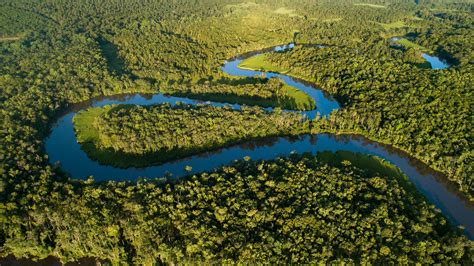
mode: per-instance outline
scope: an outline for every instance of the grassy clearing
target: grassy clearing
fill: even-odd
[[[99,132],[95,124],[96,118],[113,109],[120,108],[129,108],[132,106],[126,105],[111,105],[113,106],[95,107],[89,108],[80,112],[74,116],[73,121],[77,142],[81,144],[81,149],[93,160],[97,160],[100,164],[111,165],[123,168],[127,168],[132,166],[141,167],[149,165],[152,158],[141,157],[128,154],[107,149],[103,149],[97,148],[96,143],[99,143]]]
[[[19,36],[3,36],[5,37],[0,37],[0,42],[5,41],[17,41],[21,39],[21,37]]]
[[[74,116],[73,121],[74,125],[75,125],[77,141],[80,143],[93,142],[99,140],[99,133],[94,125],[95,119],[101,115],[107,112],[111,109],[111,106],[107,106],[102,108],[98,107],[93,108],[89,108],[85,110],[80,112]]]
[[[266,60],[266,54],[260,55],[249,58],[241,62],[237,67],[244,69],[257,71],[274,72],[283,74],[310,82],[316,82],[313,77],[303,75],[299,73],[295,73],[288,69],[284,69],[273,65]],[[354,38],[353,41],[357,42],[361,42],[361,39]]]
[[[340,17],[336,17],[334,18],[330,18],[321,20],[322,22],[329,23],[334,22],[338,22],[343,20],[344,19]]]
[[[431,52],[430,50],[409,40],[405,38],[402,38],[397,41],[396,42],[401,45],[407,48],[413,48],[422,52]]]
[[[99,107],[89,108],[80,112],[74,116],[73,121],[77,142],[81,144],[81,147],[91,159],[99,161],[101,164],[121,166],[126,166],[130,161],[135,159],[125,154],[103,149],[98,149],[95,144],[99,141],[99,132],[95,124],[95,119],[115,107],[113,106],[107,106],[103,107]]]
[[[415,16],[413,16],[409,18],[412,20],[417,21],[422,21],[425,19]]]
[[[273,11],[275,13],[281,15],[287,15],[291,17],[300,17],[300,15],[296,13],[294,9],[289,9],[285,7],[281,7]]]
[[[293,87],[289,86],[284,86],[284,91],[280,94],[279,101],[283,108],[287,109],[306,110],[310,110],[315,109],[316,105],[313,99],[308,95],[304,92]],[[289,71],[278,67],[273,65],[265,60],[267,56],[264,54],[251,57],[241,62],[238,67],[243,69],[260,71],[271,72],[275,72],[285,74]]]
[[[365,3],[355,3],[352,5],[357,6],[363,6],[375,8],[386,8],[386,6],[373,4]]]
[[[312,110],[316,108],[316,104],[314,100],[310,96],[304,92],[300,90],[290,86],[283,86],[282,97],[280,95],[278,100],[282,108],[286,109],[295,110]]]
[[[237,66],[242,69],[261,71],[272,72],[276,72],[284,74],[285,74],[289,71],[273,65],[267,62],[266,59],[267,56],[265,54],[261,54],[261,55],[254,56],[244,60]]]
[[[229,4],[224,7],[231,9],[233,8],[238,9],[243,9],[254,8],[258,6],[259,6],[259,4],[252,2],[242,2],[244,3],[236,4]]]

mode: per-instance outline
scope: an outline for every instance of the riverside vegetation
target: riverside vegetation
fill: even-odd
[[[471,140],[472,136],[472,91],[473,69],[471,65],[467,64],[455,70],[445,71],[433,71],[429,69],[413,67],[409,58],[405,63],[399,58],[417,56],[409,51],[404,52],[385,46],[377,46],[360,44],[358,50],[348,47],[329,47],[321,48],[300,46],[284,53],[269,53],[243,61],[241,65],[248,69],[276,71],[317,83],[333,94],[344,104],[345,108],[334,112],[329,119],[335,132],[345,132],[358,133],[380,141],[394,145],[427,163],[432,167],[447,174],[449,178],[457,183],[462,191],[472,194],[474,170]],[[376,57],[385,59],[378,61],[372,59]]]
[[[132,0],[126,1],[4,0],[0,6],[0,119],[1,123],[0,138],[0,255],[39,259],[54,255],[65,263],[92,256],[115,264],[134,264],[202,262],[241,263],[271,262],[304,263],[335,261],[361,263],[472,263],[473,244],[401,179],[383,173],[369,174],[370,168],[352,161],[334,164],[310,157],[295,157],[265,162],[244,161],[174,182],[140,181],[94,183],[93,179],[77,180],[50,164],[43,144],[56,118],[69,106],[106,95],[165,92],[171,94],[191,94],[226,101],[238,94],[239,101],[262,100],[264,106],[279,106],[274,89],[269,95],[263,78],[231,78],[219,69],[224,61],[239,54],[293,41],[305,45],[288,52],[269,55],[266,61],[297,76],[314,81],[340,101],[342,108],[327,120],[316,120],[329,130],[356,132],[398,146],[448,176],[467,197],[473,198],[472,122],[473,46],[473,3],[467,1],[369,1],[350,1],[264,0],[256,2],[231,0],[188,1]],[[394,36],[410,36],[413,41],[452,63],[449,69],[437,71],[420,68],[420,56],[416,48],[399,49],[391,47],[389,39]],[[247,87],[257,88],[262,93],[247,91]],[[324,43],[325,48],[308,47]]]
[[[151,182],[139,182],[133,185],[122,182],[109,184],[105,186],[85,187],[81,197],[72,197],[56,193],[58,198],[47,204],[52,211],[44,213],[48,220],[49,232],[59,232],[53,236],[44,235],[44,240],[54,237],[57,252],[67,261],[87,255],[109,260],[113,263],[126,262],[132,264],[203,262],[242,263],[283,262],[287,263],[332,262],[412,263],[418,261],[433,263],[444,261],[469,263],[473,244],[451,227],[444,217],[415,193],[404,175],[395,168],[376,158],[348,153],[326,154],[318,156],[296,156],[267,162],[244,160],[210,173],[204,173],[173,182],[158,184]],[[4,246],[13,252],[20,252],[33,247],[29,243],[10,238]]]
[[[314,100],[302,91],[287,85],[277,78],[271,78],[256,77],[247,79],[224,78],[216,82],[210,82],[208,81],[203,84],[198,84],[191,86],[176,86],[170,90],[162,90],[173,95],[197,99],[207,100],[250,105],[256,105],[264,107],[278,107],[289,110],[302,110],[300,111],[312,110],[316,108]]]
[[[98,108],[90,108],[73,117],[78,141],[91,158],[98,160],[102,163],[122,167],[143,167],[195,154],[251,139],[280,135],[297,135],[308,131],[309,121],[303,122],[303,118],[300,114],[283,112],[278,110],[268,113],[259,108],[245,107],[238,111],[227,108],[221,108],[209,106],[201,106],[195,107],[179,104],[174,107],[167,104],[149,107],[121,105]]]

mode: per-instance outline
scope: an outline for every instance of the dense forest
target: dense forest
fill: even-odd
[[[277,78],[254,77],[246,79],[240,78],[236,79],[231,77],[224,77],[217,81],[206,81],[202,84],[198,84],[179,86],[174,86],[170,88],[160,90],[163,92],[178,96],[184,96],[190,98],[215,101],[219,102],[233,103],[251,105],[255,105],[263,107],[278,107],[289,110],[312,110],[316,108],[314,100],[304,92],[283,83],[281,79]]]
[[[199,98],[287,108],[278,80],[266,80],[261,77],[231,78],[220,69],[225,61],[240,54],[292,41],[302,45],[288,52],[271,54],[265,60],[319,85],[338,99],[343,107],[327,119],[314,120],[311,126],[314,131],[356,132],[403,149],[449,177],[467,196],[474,197],[472,109],[473,59],[473,3],[468,0],[365,0],[276,0],[241,1],[237,0],[175,1],[153,0],[77,0],[3,0],[0,6],[0,166],[0,258],[9,255],[39,259],[52,255],[66,262],[94,256],[114,263],[143,264],[158,261],[171,263],[197,261],[229,263],[282,262],[370,262],[378,264],[393,263],[472,263],[473,244],[447,223],[445,218],[402,180],[389,175],[370,175],[369,168],[347,163],[329,165],[320,159],[298,157],[265,162],[242,161],[237,164],[175,182],[162,184],[157,181],[115,182],[95,183],[93,178],[78,180],[50,164],[45,149],[45,140],[57,118],[72,106],[106,95],[162,92]],[[425,68],[417,48],[400,49],[391,45],[390,37],[407,35],[418,45],[440,56],[452,65],[449,69],[436,71]]]
[[[336,132],[351,132],[360,133],[393,145],[409,152],[434,168],[446,173],[451,179],[458,183],[462,191],[472,194],[474,187],[474,174],[472,148],[472,94],[473,68],[469,64],[447,71],[434,71],[414,65],[411,59],[417,52],[409,49],[404,51],[391,48],[387,42],[378,44],[359,45],[357,50],[351,47],[297,47],[293,50],[283,53],[272,53],[251,62],[241,62],[248,67],[253,65],[255,69],[285,70],[290,69],[289,74],[315,82],[338,97],[346,107],[332,114],[329,121]],[[384,60],[376,60],[372,58],[384,58]]]
[[[146,264],[161,262],[169,264],[194,262],[209,263],[306,263],[310,262],[381,263],[409,263],[420,261],[427,263],[445,262],[468,263],[471,259],[472,244],[451,227],[435,208],[411,192],[413,188],[396,168],[376,158],[345,153],[314,156],[299,156],[267,162],[261,161],[243,160],[212,173],[204,173],[173,182],[158,184],[151,182],[139,182],[133,185],[122,182],[91,187],[87,185],[58,188],[47,202],[48,211],[35,214],[32,219],[46,223],[34,225],[35,229],[24,234],[18,231],[10,236],[4,244],[4,250],[16,254],[27,251],[33,255],[52,252],[66,261],[85,256],[99,257],[113,263]],[[49,243],[54,243],[51,250],[36,249]],[[43,231],[39,239],[34,236]]]
[[[183,157],[253,139],[279,135],[297,135],[309,131],[309,121],[304,119],[300,114],[276,110],[272,112],[267,112],[259,108],[245,107],[237,111],[226,107],[200,106],[196,107],[180,104],[173,107],[167,104],[149,107],[125,105],[109,106],[98,108],[90,108],[77,114],[74,118],[75,127],[78,141],[89,156],[105,164],[121,167],[142,167]]]

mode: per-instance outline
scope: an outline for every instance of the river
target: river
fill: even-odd
[[[96,182],[111,180],[120,181],[132,181],[142,177],[154,178],[163,176],[178,177],[194,173],[212,170],[220,166],[228,164],[249,155],[253,159],[273,159],[279,156],[285,156],[294,152],[301,153],[305,152],[336,151],[344,150],[379,156],[400,168],[409,178],[430,203],[434,204],[454,225],[462,225],[466,234],[470,239],[474,239],[474,206],[457,192],[457,188],[446,180],[444,176],[434,171],[420,161],[413,158],[406,153],[386,145],[371,141],[361,136],[322,134],[293,137],[275,137],[249,141],[245,143],[208,152],[159,165],[142,168],[131,168],[123,169],[100,164],[96,161],[90,160],[76,140],[72,119],[78,111],[91,106],[95,107],[113,104],[131,104],[146,105],[181,102],[194,105],[201,104],[211,104],[215,106],[221,106],[228,105],[235,109],[239,109],[241,105],[212,102],[207,102],[179,97],[171,97],[159,93],[152,95],[133,95],[106,97],[92,100],[85,104],[73,106],[61,117],[57,121],[53,127],[50,135],[46,140],[45,147],[51,164],[60,165],[61,169],[75,178],[84,179],[92,175]],[[246,76],[265,75],[269,77],[279,77],[287,84],[302,90],[312,97],[316,101],[317,110],[301,112],[311,119],[319,113],[324,116],[339,108],[337,101],[314,85],[282,74],[245,70],[238,68],[238,64],[245,58],[273,50],[292,49],[292,44],[285,47],[279,46],[237,57],[226,62],[222,68],[224,72],[236,76]],[[192,172],[185,171],[185,166],[192,166]]]

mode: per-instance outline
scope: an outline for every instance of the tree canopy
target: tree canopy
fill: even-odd
[[[317,84],[340,101],[342,108],[327,119],[318,119],[309,124],[313,131],[356,132],[403,149],[446,175],[472,200],[474,192],[472,111],[473,57],[473,3],[468,0],[364,0],[267,0],[249,1],[227,0],[105,0],[2,0],[0,7],[0,175],[0,256],[12,255],[37,259],[53,255],[65,262],[93,256],[116,263],[143,264],[155,262],[181,263],[192,262],[248,263],[269,262],[279,263],[344,262],[384,264],[393,263],[471,263],[473,243],[451,226],[437,210],[405,185],[402,179],[368,174],[366,169],[348,163],[332,165],[310,157],[297,157],[265,162],[244,161],[177,182],[107,182],[99,184],[90,179],[78,180],[51,164],[45,150],[45,140],[58,117],[71,107],[76,108],[99,97],[132,93],[151,93],[162,92],[198,98],[284,107],[285,103],[274,88],[282,89],[277,80],[265,80],[261,78],[231,78],[220,69],[225,61],[240,54],[293,41],[299,44],[293,51],[269,55],[267,61]],[[418,49],[392,47],[390,37],[404,36],[449,62],[451,67],[445,70],[426,69]],[[286,116],[284,123],[290,123],[294,117]],[[148,108],[134,107],[138,113]]]

